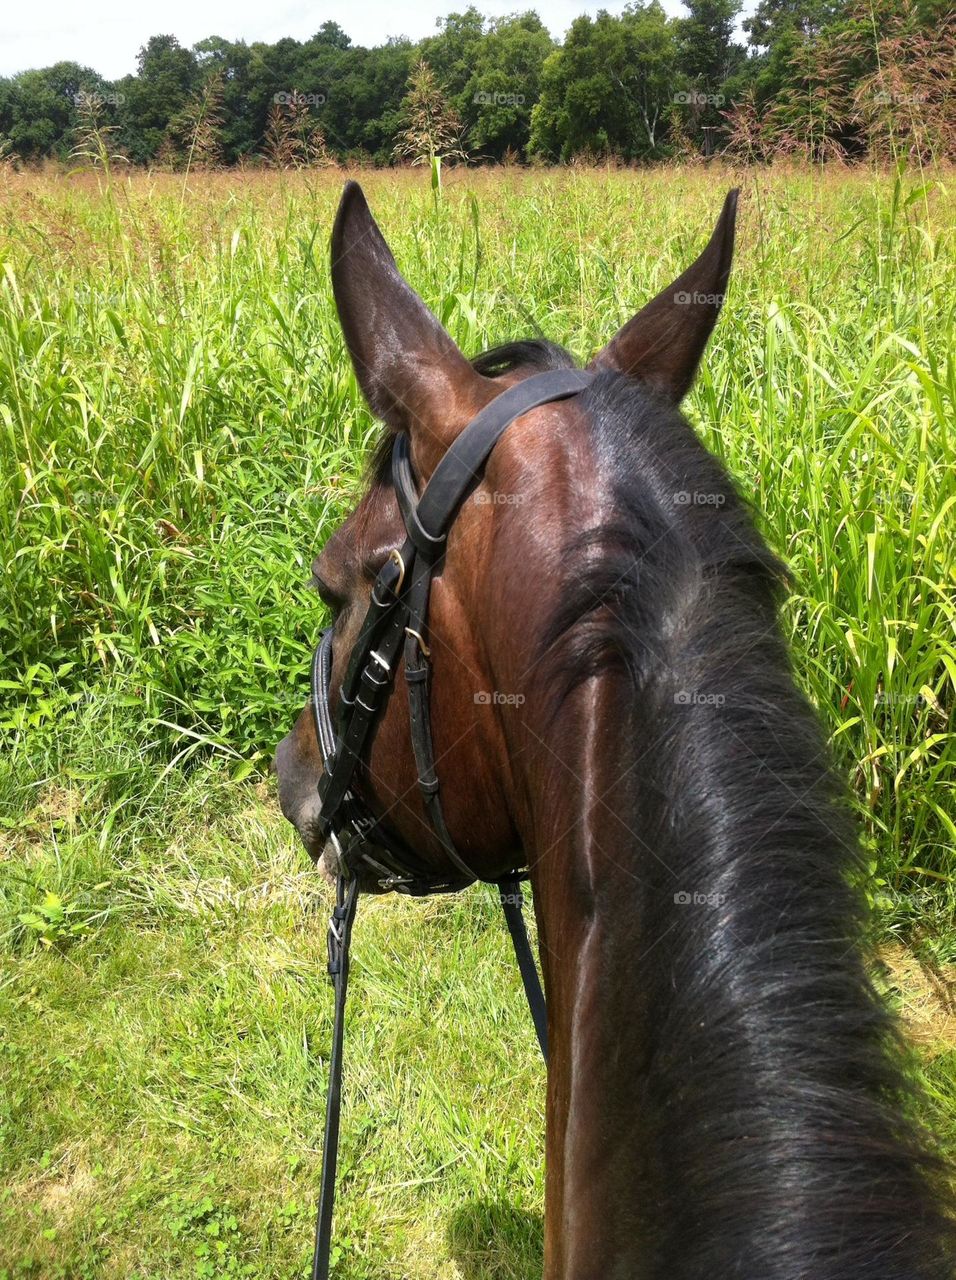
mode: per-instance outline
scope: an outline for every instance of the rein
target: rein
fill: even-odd
[[[392,478],[407,537],[401,548],[392,550],[372,588],[371,599],[340,690],[337,723],[333,722],[329,701],[332,661],[332,629],[323,632],[314,654],[311,674],[313,719],[325,769],[319,783],[322,831],[337,853],[336,901],[328,931],[329,971],[335,994],[332,1046],[327,1094],[322,1172],[312,1280],[328,1280],[340,1116],[345,1012],[351,934],[357,907],[361,873],[377,879],[380,888],[414,896],[459,890],[481,879],[455,847],[444,818],[435,766],[429,703],[430,653],[425,637],[431,580],[444,554],[448,530],[466,494],[477,484],[487,459],[505,430],[514,420],[537,406],[577,395],[589,385],[592,374],[566,369],[535,374],[501,393],[468,424],[445,453],[419,497],[406,435],[397,435],[392,446]],[[354,780],[383,702],[395,679],[401,650],[409,701],[411,739],[426,816],[451,869],[439,874],[381,821],[355,792]],[[546,1003],[524,923],[520,883],[528,874],[520,866],[494,880],[504,914],[542,1053],[547,1061]]]

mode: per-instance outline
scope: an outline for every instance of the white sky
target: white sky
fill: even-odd
[[[285,35],[302,41],[314,35],[325,20],[337,21],[357,45],[381,44],[390,36],[406,35],[414,40],[435,32],[437,17],[468,8],[468,0],[418,0],[413,7],[404,7],[391,0],[327,0],[321,7],[299,0],[167,0],[161,5],[138,5],[127,0],[42,0],[22,6],[15,0],[0,0],[0,76],[69,59],[90,67],[112,81],[135,70],[136,53],[152,34],[174,34],[185,47],[213,34],[229,39],[274,41]],[[476,7],[488,17],[535,9],[556,37],[562,37],[573,19],[582,13],[596,14],[601,7],[617,14],[623,7],[623,0],[606,0],[602,3],[573,0],[476,0]],[[685,12],[678,0],[661,0],[667,13],[674,15]]]

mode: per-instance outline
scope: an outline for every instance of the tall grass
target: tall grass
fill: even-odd
[[[364,408],[342,344],[329,288],[326,245],[341,179],[333,175],[43,176],[0,173],[0,941],[0,1280],[305,1274],[331,1010],[322,971],[325,895],[258,772],[305,699],[308,650],[322,617],[305,584],[311,557],[353,501],[377,427]],[[467,351],[541,332],[584,358],[697,254],[732,183],[744,185],[738,260],[729,298],[687,410],[708,445],[724,458],[794,580],[787,615],[797,676],[821,711],[871,847],[880,923],[916,948],[940,985],[956,960],[953,772],[954,594],[956,254],[948,175],[924,183],[898,173],[674,171],[448,172],[438,201],[421,174],[371,174],[362,180],[402,268]],[[528,1277],[540,1264],[543,1077],[498,919],[479,889],[452,901],[367,903],[357,933],[339,1231],[343,1276]],[[923,1057],[934,1125],[956,1138],[956,1046],[937,1035]]]

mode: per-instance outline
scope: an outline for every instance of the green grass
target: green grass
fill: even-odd
[[[9,907],[30,901],[30,884],[56,886],[80,935],[66,946],[36,947],[23,927],[14,932],[0,999],[0,1129],[5,1190],[0,1194],[0,1274],[12,1277],[292,1276],[306,1269],[318,1177],[332,999],[324,968],[328,894],[271,801],[266,784],[235,783],[222,766],[170,772],[158,782],[127,719],[128,746],[111,750],[112,777],[102,777],[101,736],[122,726],[83,714],[65,760],[55,748],[44,761],[17,762],[2,775],[4,799],[24,817],[5,850],[19,868],[6,887]],[[478,888],[456,900],[364,900],[357,929],[348,1036],[347,1117],[342,1137],[340,1245],[350,1276],[422,1276],[480,1273],[481,1254],[495,1237],[496,1276],[528,1276],[539,1258],[544,1076],[496,902]]]
[[[291,1276],[306,1267],[318,1166],[332,999],[323,969],[328,895],[278,815],[262,766],[304,699],[309,645],[321,618],[304,582],[313,553],[351,504],[376,427],[363,406],[337,328],[325,260],[339,176],[145,177],[100,189],[91,177],[0,175],[0,717],[0,1186],[0,1278]],[[956,959],[953,764],[956,394],[956,260],[950,174],[928,180],[863,173],[673,171],[452,174],[437,209],[421,174],[372,174],[363,182],[401,266],[468,352],[539,329],[583,358],[697,253],[733,180],[744,185],[737,266],[728,301],[687,411],[709,445],[723,456],[795,580],[787,615],[798,677],[819,708],[849,782],[872,861],[878,921],[945,979]],[[363,902],[356,934],[339,1225],[346,1277],[532,1277],[541,1260],[543,1073],[498,914],[477,889],[455,900]],[[922,1040],[932,1124],[956,1141],[956,1044]]]

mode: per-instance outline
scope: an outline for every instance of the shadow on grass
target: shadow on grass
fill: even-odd
[[[448,1247],[460,1269],[464,1280],[539,1280],[542,1271],[544,1228],[542,1215],[515,1208],[507,1202],[471,1201],[461,1206],[451,1217],[448,1228]]]

